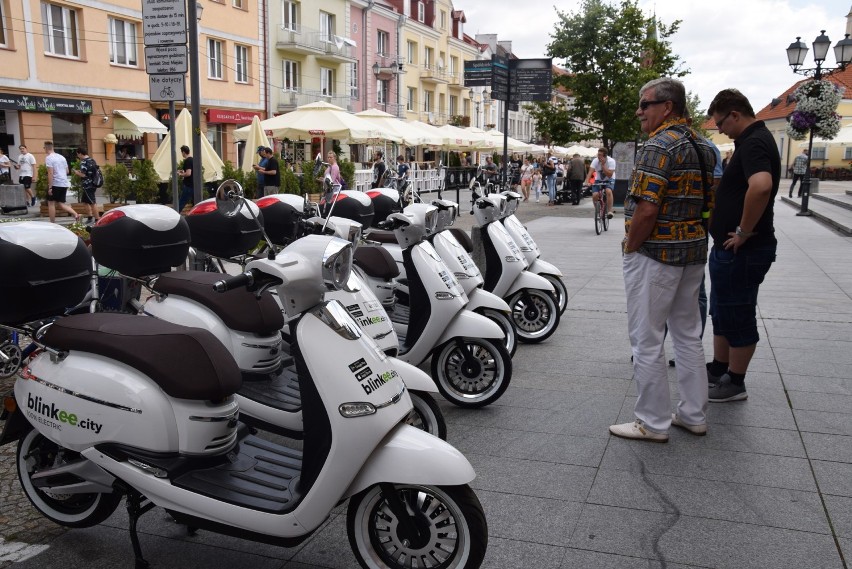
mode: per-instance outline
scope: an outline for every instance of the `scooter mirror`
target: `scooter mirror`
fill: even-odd
[[[233,217],[237,215],[242,205],[244,197],[244,193],[240,184],[234,180],[230,179],[224,181],[218,188],[216,194],[216,205],[219,212],[227,217]]]

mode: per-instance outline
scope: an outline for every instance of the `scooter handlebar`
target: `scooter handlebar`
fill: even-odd
[[[250,270],[243,273],[215,282],[213,286],[214,291],[222,293],[228,291],[241,287],[245,287],[253,285],[255,280],[255,270]]]

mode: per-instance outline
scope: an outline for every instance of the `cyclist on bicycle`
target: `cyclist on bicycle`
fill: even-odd
[[[606,190],[608,218],[613,218],[613,197],[612,190],[614,186],[614,174],[616,167],[616,161],[612,158],[608,156],[608,150],[602,147],[598,149],[597,157],[592,160],[585,184],[592,184],[592,174],[597,174],[594,182],[593,201],[596,202],[600,199],[600,192],[599,188]]]
[[[493,161],[492,156],[486,156],[486,164],[482,166],[482,174],[484,183],[488,184],[496,182],[498,169],[496,164]]]

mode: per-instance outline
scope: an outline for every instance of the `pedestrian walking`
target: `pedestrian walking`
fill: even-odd
[[[569,169],[568,181],[572,194],[572,203],[575,205],[579,204],[583,183],[587,176],[587,171],[585,162],[579,154],[575,153],[569,163],[568,169]]]
[[[19,155],[17,163],[15,167],[18,171],[19,183],[23,185],[25,189],[27,200],[27,204],[34,208],[36,203],[36,199],[32,185],[35,177],[36,167],[36,159],[28,150],[24,144],[19,146]]]
[[[807,169],[808,160],[809,156],[806,148],[794,159],[793,168],[793,177],[789,192],[789,197],[792,198],[793,189],[798,181],[799,183],[799,187],[797,197],[802,197],[802,186],[801,181]]]
[[[52,141],[46,141],[43,148],[47,155],[45,161],[48,177],[48,185],[47,196],[49,220],[55,223],[56,207],[57,203],[61,209],[72,215],[77,222],[80,216],[66,203],[66,198],[67,192],[70,186],[68,163],[64,156],[54,152],[54,147]]]
[[[182,181],[182,187],[179,199],[178,213],[183,212],[185,205],[194,202],[194,185],[193,181],[194,161],[191,155],[190,149],[187,145],[183,145],[180,149],[183,160],[180,169],[176,172]]]
[[[96,199],[96,188],[95,178],[98,170],[98,166],[94,159],[89,156],[87,148],[83,147],[76,148],[76,154],[80,165],[78,169],[73,171],[73,174],[81,178],[81,185],[83,192],[82,201],[86,206],[89,212],[87,222],[97,221],[99,218]]]

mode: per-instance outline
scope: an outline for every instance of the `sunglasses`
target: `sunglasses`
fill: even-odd
[[[665,100],[644,100],[639,102],[639,108],[644,111],[650,106],[654,105],[661,104],[669,102]]]

